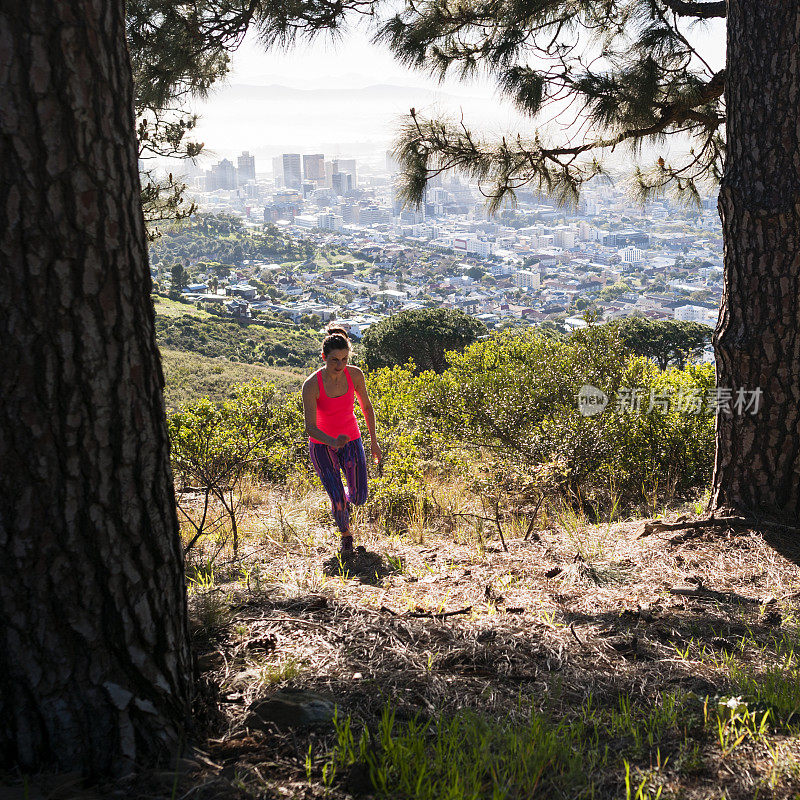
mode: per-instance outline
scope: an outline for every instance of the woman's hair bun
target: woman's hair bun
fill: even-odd
[[[346,349],[350,350],[351,346],[349,336],[347,332],[343,327],[333,325],[326,328],[326,335],[323,340],[323,354],[328,355],[333,349]]]
[[[345,328],[338,326],[329,326],[326,330],[326,335],[329,336],[336,334],[340,334],[349,340],[349,335]]]

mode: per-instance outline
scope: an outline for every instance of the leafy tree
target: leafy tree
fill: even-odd
[[[447,368],[448,364],[445,354],[447,350],[459,350],[475,341],[480,336],[486,334],[487,329],[481,322],[460,310],[435,309],[404,310],[369,327],[362,340],[365,363],[369,369],[399,365],[413,360],[419,370],[431,370],[441,373]]]
[[[602,300],[613,300],[632,291],[631,286],[623,281],[619,281],[609,286],[604,287],[599,293],[599,298]]]
[[[708,326],[699,323],[684,321],[657,321],[634,316],[625,319],[619,325],[620,336],[625,346],[635,353],[654,360],[662,371],[672,363],[682,369],[690,358],[697,358],[711,341],[712,329]]]
[[[182,264],[178,263],[172,267],[171,274],[171,288],[174,290],[179,291],[187,286],[187,274]]]
[[[0,190],[9,223],[0,226],[3,284],[0,294],[0,370],[7,377],[0,388],[0,634],[0,769],[53,770],[92,774],[127,771],[148,761],[169,763],[184,738],[191,698],[191,667],[184,579],[164,414],[163,381],[154,332],[145,232],[140,204],[131,74],[126,46],[123,1],[31,0],[0,6],[0,30],[3,36],[3,112],[0,116]]]
[[[671,164],[656,149],[651,168],[636,170],[633,187],[643,198],[672,189],[696,202],[703,181],[720,182],[719,204],[725,242],[725,288],[714,340],[719,388],[742,400],[738,412],[717,414],[716,460],[711,506],[794,526],[800,515],[800,431],[796,398],[800,395],[800,365],[795,344],[800,334],[800,207],[794,201],[800,177],[800,137],[795,129],[796,87],[800,82],[800,58],[795,33],[800,23],[800,1],[764,2],[757,0],[529,0],[472,0],[457,4],[442,0],[409,3],[383,26],[381,36],[405,62],[444,76],[450,70],[467,74],[481,67],[495,77],[501,89],[532,119],[540,119],[554,107],[578,112],[583,126],[568,126],[572,138],[554,143],[542,127],[494,142],[481,139],[459,121],[427,120],[412,110],[398,139],[397,152],[405,165],[401,192],[408,202],[421,202],[428,178],[444,170],[457,169],[483,184],[493,210],[498,210],[515,189],[527,183],[565,203],[575,203],[582,184],[604,172],[601,155],[627,144],[637,153],[649,144],[658,147],[670,136],[688,136],[693,144],[686,158]],[[726,18],[728,47],[726,68],[714,71],[687,37],[688,26],[700,19]]]

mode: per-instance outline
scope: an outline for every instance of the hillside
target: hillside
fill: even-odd
[[[216,402],[230,398],[233,386],[257,379],[275,384],[279,392],[299,390],[305,373],[287,368],[274,368],[261,365],[231,362],[220,358],[212,358],[193,353],[161,348],[161,354],[165,380],[165,397],[167,413],[176,411],[180,405],[206,396]]]
[[[211,358],[222,357],[230,361],[267,366],[303,368],[318,364],[321,338],[316,331],[293,325],[274,323],[244,325],[228,317],[216,316],[193,306],[155,297],[154,301],[156,313],[155,321],[157,344],[163,349],[194,353]]]
[[[449,354],[449,368],[440,374],[396,366],[366,371],[383,457],[379,466],[369,461],[367,502],[351,510],[356,554],[342,557],[329,499],[311,468],[299,399],[236,382],[255,374],[295,387],[303,374],[166,351],[169,382],[199,395],[219,391],[229,402],[199,405],[168,420],[197,672],[190,758],[175,771],[152,772],[102,795],[151,800],[179,797],[413,800],[589,800],[740,800],[796,798],[800,789],[800,571],[796,532],[759,528],[738,516],[706,520],[713,455],[713,369],[695,362],[665,370],[625,349],[614,327],[602,326],[555,338],[533,331],[496,335]],[[580,400],[586,387],[608,392],[601,412],[585,415]],[[635,395],[659,402],[629,402]]]

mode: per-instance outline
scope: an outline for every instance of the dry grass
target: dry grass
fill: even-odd
[[[542,718],[572,724],[573,748],[606,748],[606,765],[590,775],[595,798],[789,798],[800,792],[800,749],[796,735],[800,719],[766,695],[746,696],[777,663],[777,692],[800,674],[792,659],[798,643],[799,569],[771,548],[759,533],[705,530],[682,540],[673,533],[639,538],[640,522],[631,520],[593,526],[562,508],[547,513],[547,525],[523,542],[527,520],[506,522],[507,552],[502,549],[491,526],[465,515],[479,508],[460,487],[434,486],[441,514],[427,520],[418,512],[406,532],[380,536],[360,518],[354,526],[355,540],[367,553],[347,563],[334,557],[338,541],[324,493],[302,478],[287,489],[249,486],[241,524],[243,550],[235,560],[223,535],[200,541],[188,557],[190,569],[203,567],[207,585],[189,592],[201,677],[195,736],[204,753],[195,775],[181,778],[179,797],[351,797],[372,789],[367,785],[323,777],[322,768],[337,745],[329,729],[283,733],[248,728],[249,704],[284,686],[312,690],[332,698],[354,726],[376,726],[388,701],[401,722],[413,719],[448,720],[467,708],[491,722],[503,719],[524,723],[531,705]],[[675,586],[712,588],[727,598],[671,594]],[[743,704],[726,718],[717,705],[736,695]],[[163,797],[138,783],[128,796]],[[598,745],[580,738],[584,731],[600,731]],[[771,713],[759,734],[756,723],[768,708]]]

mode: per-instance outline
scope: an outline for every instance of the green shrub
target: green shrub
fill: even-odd
[[[392,444],[385,449],[382,475],[372,480],[368,510],[372,519],[382,523],[387,530],[404,526],[409,516],[417,506],[418,499],[423,493],[423,475],[418,455],[420,436],[419,432],[397,434]]]
[[[581,330],[562,340],[532,330],[502,334],[470,346],[462,353],[448,352],[451,368],[420,386],[417,404],[441,432],[469,447],[488,449],[519,469],[533,473],[548,464],[559,474],[558,488],[566,497],[588,499],[599,505],[620,501],[633,504],[665,492],[685,493],[709,480],[713,456],[713,418],[704,402],[698,414],[679,408],[674,401],[693,392],[704,401],[713,384],[713,369],[708,365],[691,365],[687,369],[662,372],[647,359],[627,354],[613,325]],[[586,417],[579,412],[578,393],[586,384],[602,391],[609,401],[602,413]],[[642,401],[638,404],[621,402],[635,390]],[[674,402],[664,406],[659,399],[666,392]]]

